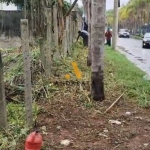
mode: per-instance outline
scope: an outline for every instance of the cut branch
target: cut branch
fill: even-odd
[[[78,1],[79,0],[75,0],[72,5],[68,12],[67,12],[65,17],[69,16],[70,13]]]
[[[117,103],[124,94],[123,92],[112,104],[104,113],[106,113]]]

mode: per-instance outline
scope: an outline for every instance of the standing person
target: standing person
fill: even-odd
[[[88,41],[89,33],[87,31],[83,30],[82,31],[78,31],[78,35],[77,40],[78,42],[79,37],[82,37],[83,39],[83,45],[87,47],[88,47]]]
[[[107,41],[106,45],[111,46],[111,40],[112,34],[109,28],[108,28],[106,34],[105,32],[105,36]]]

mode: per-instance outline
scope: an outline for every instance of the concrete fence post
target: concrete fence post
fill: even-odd
[[[21,19],[21,38],[23,53],[24,70],[24,74],[25,88],[25,103],[26,119],[26,123],[28,127],[31,127],[33,125],[33,121],[32,106],[32,92],[31,77],[30,62],[30,58],[29,49],[30,51],[29,42],[29,37],[28,20],[26,19]]]

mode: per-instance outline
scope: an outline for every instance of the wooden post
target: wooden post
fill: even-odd
[[[62,49],[63,47],[63,56],[66,57],[67,55],[67,44],[68,40],[67,39],[67,35],[66,37],[67,33],[65,29],[64,31],[63,36]]]
[[[33,9],[34,1],[32,0],[30,0],[31,10],[31,28],[30,41],[31,44],[34,45],[34,39],[33,35],[34,31],[34,9],[33,11],[34,7]]]
[[[47,41],[45,51],[46,63],[45,70],[46,76],[49,80],[51,73],[51,53],[52,47],[51,49],[52,45],[52,10],[51,8],[47,8],[46,11],[47,25]]]
[[[75,24],[75,42],[78,34],[78,21],[76,19]]]
[[[92,58],[91,53],[91,18],[92,16],[91,17],[92,13],[91,15],[92,11],[91,13],[92,9],[91,5],[92,7],[91,2],[90,0],[86,1],[88,2],[88,11],[87,15],[88,19],[87,18],[88,22],[88,30],[89,34],[88,45],[88,53],[87,62],[87,66],[91,66],[92,61],[91,58],[92,60],[91,56]]]
[[[72,29],[73,24],[72,17],[70,15],[70,25],[69,23],[70,27],[69,26],[70,30],[70,47],[71,49],[73,39],[72,36],[73,38]]]
[[[73,21],[73,44],[76,40],[76,33],[77,35],[76,30],[76,23],[77,22]]]
[[[79,12],[77,14],[77,22],[78,26],[77,24],[77,30],[80,30],[81,28],[81,23],[80,25],[81,20]]]
[[[77,30],[77,16],[78,6],[77,3],[72,11],[73,19],[73,44],[76,40]]]
[[[70,39],[69,30],[70,32],[69,25],[69,17],[66,17],[66,34],[67,46],[67,50],[69,54],[70,46],[70,42],[69,37]]]
[[[39,42],[40,51],[41,63],[42,61],[44,68],[46,64],[45,60],[45,56],[44,45],[44,39],[42,38],[41,39],[40,37]]]
[[[75,35],[74,34],[74,21],[72,21],[72,43],[73,45]]]
[[[58,46],[58,23],[57,14],[58,10],[56,6],[57,5],[53,6],[53,17],[54,31],[54,42],[56,51],[54,57],[59,58],[60,58],[60,56]]]
[[[7,129],[7,118],[6,107],[5,92],[4,82],[3,71],[3,66],[1,54],[1,50],[0,53],[0,128],[2,129],[3,128]]]
[[[24,69],[24,73],[25,89],[25,105],[26,117],[26,121],[27,127],[31,127],[33,124],[32,106],[32,93],[31,76],[30,63],[29,44],[29,37],[28,20],[26,19],[21,19],[21,34],[23,54]]]
[[[79,19],[78,24],[78,30],[81,30],[82,24],[82,18],[78,12],[78,21]]]
[[[69,51],[71,47],[71,20],[69,15]]]
[[[74,22],[71,18],[71,47],[73,43],[74,33],[74,28],[73,30],[74,26]]]

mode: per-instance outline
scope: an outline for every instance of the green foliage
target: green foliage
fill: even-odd
[[[5,130],[0,131],[0,150],[7,150],[9,149],[14,150],[18,150],[21,148],[18,148],[18,142],[22,141],[22,144],[24,144],[24,140],[21,139],[25,139],[28,133],[29,129],[28,130],[25,126],[25,107],[24,100],[18,98],[19,93],[17,93],[17,96],[13,97],[14,102],[8,102],[7,107],[8,120],[9,128],[6,132]],[[17,49],[10,49],[5,51],[2,51],[3,55],[4,69],[4,74],[6,85],[6,91],[8,87],[9,90],[7,94],[6,92],[6,96],[10,95],[8,94],[10,93],[14,93],[16,92],[15,89],[17,86],[17,90],[22,91],[24,91],[24,87],[16,85],[20,83],[23,78],[23,64],[22,53],[19,53],[15,50]],[[38,61],[39,64],[39,50],[37,49],[35,49],[31,51],[32,64],[32,68],[34,65],[34,69],[36,69],[35,65]],[[39,114],[40,109],[38,105],[37,106],[35,102],[33,104],[33,109],[34,121],[37,117],[38,112]],[[15,87],[10,89],[9,88],[9,86]],[[35,70],[32,71],[35,73]],[[37,75],[39,74],[37,73],[36,73]],[[32,96],[35,97],[35,95]]]
[[[143,79],[143,77],[145,74],[138,68],[133,64],[126,59],[123,55],[116,51],[113,51],[112,49],[108,49],[104,52],[106,52],[105,56],[106,60],[105,62],[107,67],[106,70],[107,70],[106,75],[107,80],[106,81],[107,86],[107,90],[113,90],[113,88],[117,88],[118,92],[119,90],[126,91],[126,95],[127,99],[134,100],[136,100],[141,106],[146,107],[150,106],[149,92],[150,90],[150,82]]]
[[[106,13],[106,19],[109,26],[112,26],[113,22],[113,10],[108,10]]]
[[[65,1],[64,0],[63,11],[64,15],[67,13],[71,6],[71,4],[69,2]]]
[[[7,149],[15,150],[19,150],[18,147],[18,141],[19,143],[20,139],[25,139],[28,133],[29,129],[28,130],[25,126],[25,111],[24,104],[18,104],[10,103],[7,105],[8,113],[7,111],[8,115],[9,129],[6,131],[1,131],[0,134],[0,149],[3,150],[9,150]],[[33,112],[36,119],[37,114],[38,114],[40,109],[38,109],[40,108],[36,105],[33,106]],[[22,145],[23,143],[24,145],[24,140],[23,141]]]
[[[23,9],[24,4],[24,0],[1,0],[4,2],[8,5],[11,4],[15,4],[17,6],[21,6]],[[65,1],[64,2],[64,6],[63,7],[64,11],[68,10],[70,8],[71,4],[69,2]],[[56,0],[52,0],[51,3],[53,5],[58,1]],[[30,0],[27,0],[27,5],[30,6]],[[37,2],[38,2],[38,1],[37,0]],[[35,3],[34,2],[34,4],[35,4]]]
[[[150,23],[149,10],[150,4],[150,0],[132,0],[128,1],[128,3],[120,8],[119,9],[119,24],[122,26],[127,26],[131,28],[132,29],[136,28],[135,27],[135,23],[136,24],[144,25],[146,23]],[[113,19],[112,14],[113,16],[112,10],[109,11],[108,10],[106,14],[107,18],[107,22],[112,24]]]

